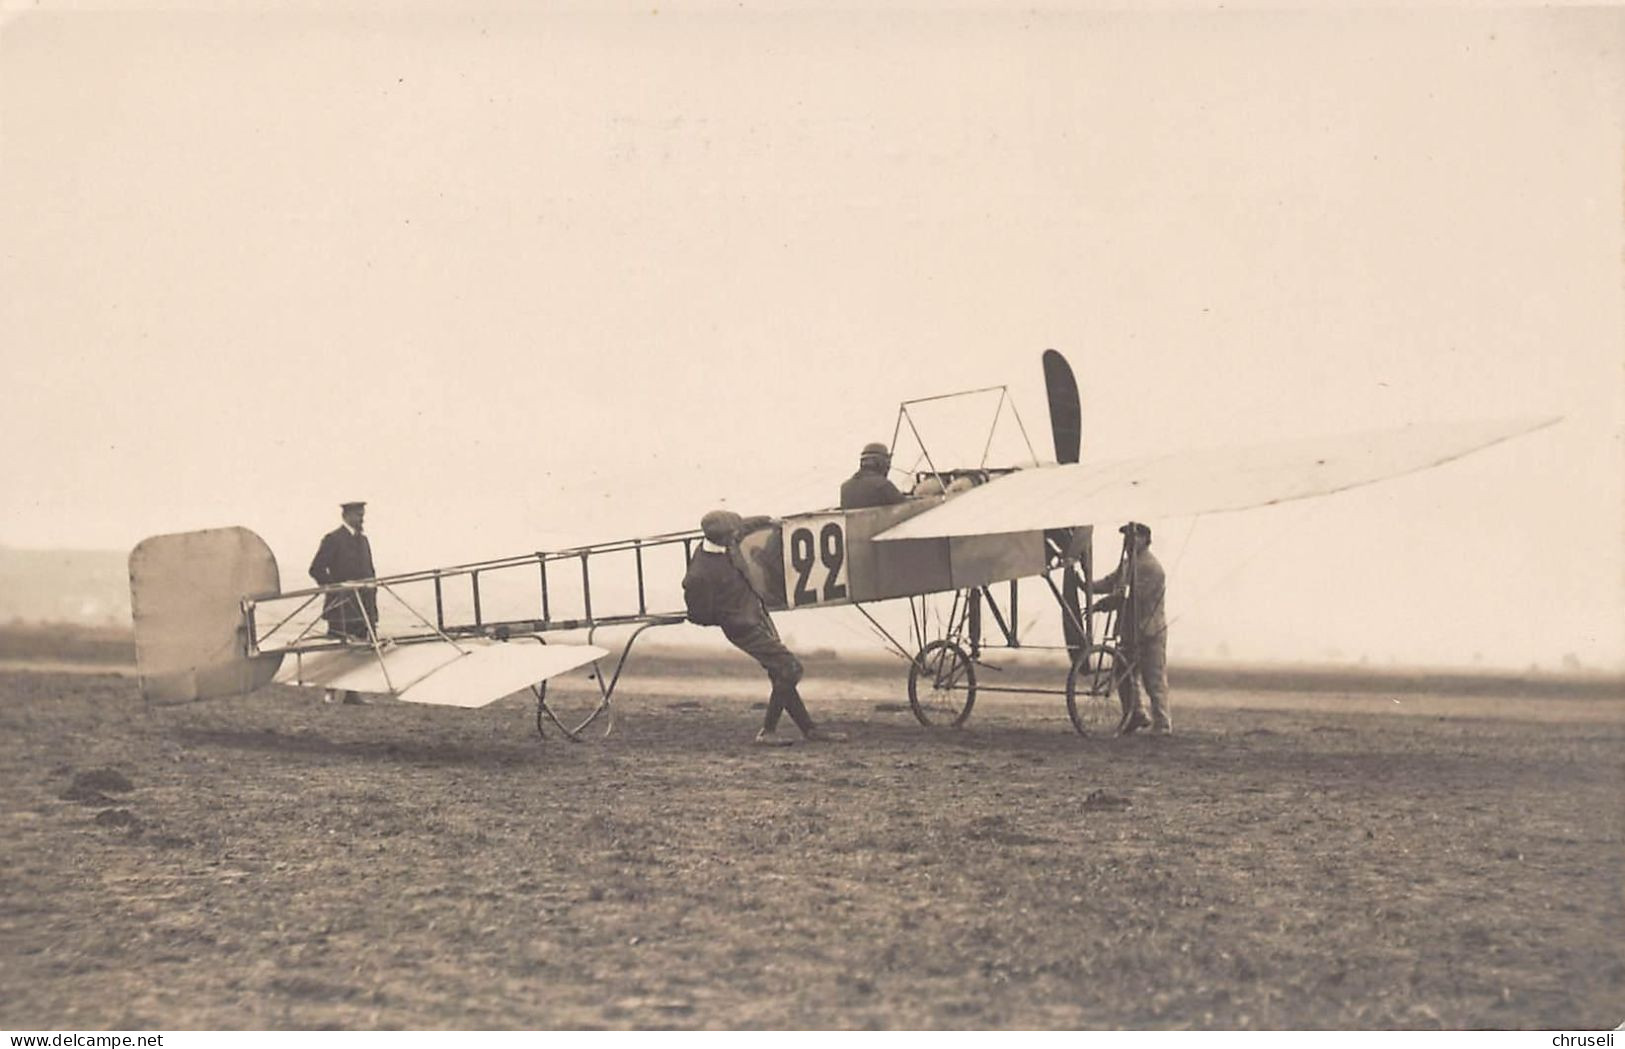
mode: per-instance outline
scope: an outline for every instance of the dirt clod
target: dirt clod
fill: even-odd
[[[105,807],[117,804],[117,800],[100,791],[80,786],[74,784],[57,796],[62,800],[76,802],[91,807]]]
[[[127,793],[133,790],[134,786],[128,778],[114,769],[106,767],[76,774],[69,790],[90,790],[117,793]]]
[[[93,821],[100,826],[125,829],[138,832],[143,822],[133,813],[127,809],[117,808],[111,808],[98,813]]]
[[[1082,803],[1082,808],[1088,811],[1118,811],[1132,807],[1132,801],[1128,798],[1110,793],[1103,789],[1095,789],[1086,796]]]

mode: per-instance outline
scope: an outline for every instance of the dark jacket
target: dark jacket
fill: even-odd
[[[766,615],[761,600],[728,553],[711,552],[702,548],[689,564],[683,583],[685,601],[689,620],[702,625],[715,625],[759,619]]]
[[[893,484],[884,473],[861,468],[854,475],[843,483],[840,490],[840,509],[852,509],[889,505],[903,501],[905,497]]]
[[[320,586],[360,579],[372,578],[376,575],[368,538],[365,534],[352,534],[347,527],[341,526],[323,537],[309,569],[310,576]],[[354,611],[354,601],[346,594],[328,594],[325,599],[323,615],[333,622],[336,617],[359,624],[359,620]],[[377,622],[376,593],[372,588],[359,591],[361,604],[369,620]]]

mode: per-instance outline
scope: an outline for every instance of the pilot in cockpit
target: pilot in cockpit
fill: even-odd
[[[844,510],[889,505],[903,501],[906,497],[888,478],[891,461],[890,451],[885,444],[875,442],[865,445],[860,454],[860,466],[858,471],[840,486],[840,508]]]

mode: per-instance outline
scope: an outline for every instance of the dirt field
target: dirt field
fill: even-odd
[[[0,771],[6,784],[0,879],[0,1027],[31,1029],[764,1027],[1129,1028],[1614,1028],[1625,1016],[1625,698],[1176,692],[1176,737],[1086,741],[1070,732],[1060,700],[984,696],[967,730],[927,733],[910,718],[897,677],[811,683],[808,702],[853,741],[768,751],[750,747],[760,687],[751,677],[694,674],[625,682],[615,734],[584,745],[537,741],[528,708],[513,700],[475,712],[403,705],[331,706],[279,687],[248,699],[150,711],[127,676],[0,671]]]

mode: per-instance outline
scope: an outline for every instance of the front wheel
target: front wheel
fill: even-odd
[[[1108,645],[1091,645],[1074,661],[1068,676],[1066,688],[1066,704],[1069,717],[1076,731],[1085,736],[1112,734],[1122,717],[1122,709],[1118,694],[1122,677],[1127,671],[1126,661],[1115,647]]]
[[[975,699],[976,681],[974,666],[970,658],[959,646],[948,640],[939,640],[930,643],[920,650],[911,664],[908,682],[908,691],[911,710],[922,725],[929,727],[960,726],[969,718]]]

